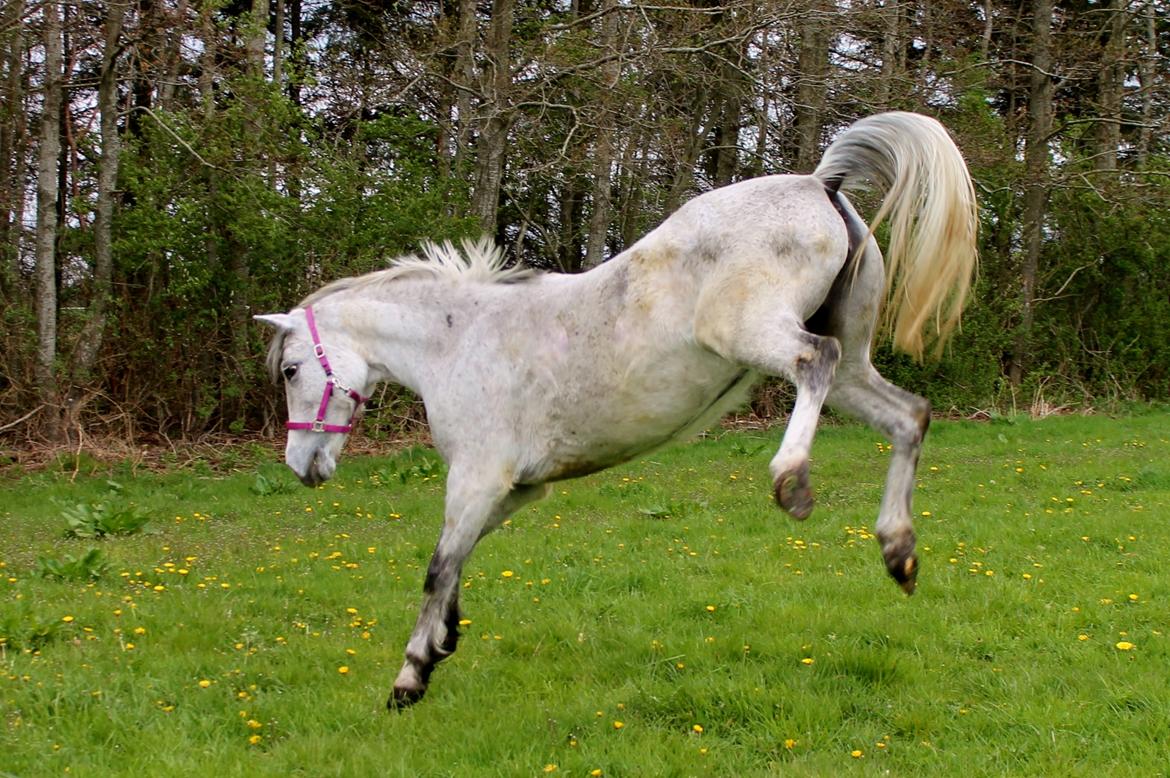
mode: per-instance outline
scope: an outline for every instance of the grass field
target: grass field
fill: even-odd
[[[404,713],[382,708],[416,612],[424,571],[440,525],[443,471],[429,451],[343,461],[337,479],[314,491],[298,486],[275,460],[225,474],[193,467],[170,473],[41,471],[4,481],[0,517],[0,775],[59,775],[502,776],[1167,775],[1170,762],[1170,413],[1150,411],[1129,416],[935,424],[922,459],[915,509],[922,566],[918,595],[908,598],[887,578],[871,530],[889,452],[873,433],[856,426],[826,425],[814,448],[813,476],[819,502],[810,520],[798,525],[772,506],[766,466],[780,433],[737,432],[669,448],[637,463],[562,485],[482,543],[466,568],[462,605],[468,622],[458,654],[437,668],[427,699]],[[62,537],[68,521],[130,525],[150,516],[144,533],[100,539]]]

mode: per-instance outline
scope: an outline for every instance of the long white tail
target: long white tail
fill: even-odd
[[[868,117],[853,124],[830,145],[814,173],[831,191],[851,189],[867,180],[886,191],[885,198],[869,226],[871,234],[885,218],[890,218],[889,245],[885,255],[887,303],[883,323],[892,330],[894,346],[919,359],[928,341],[939,352],[959,320],[977,265],[977,209],[973,184],[961,154],[943,126],[931,117],[905,112],[891,112]],[[922,333],[930,318],[935,326]]]

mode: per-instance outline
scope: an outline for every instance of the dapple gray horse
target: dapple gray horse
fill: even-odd
[[[886,320],[896,346],[917,357],[930,345],[941,347],[957,322],[976,267],[976,203],[964,160],[944,128],[932,118],[897,111],[866,118],[849,127],[831,144],[813,175],[775,175],[736,183],[694,198],[626,251],[579,275],[542,274],[504,266],[502,252],[486,242],[425,247],[424,256],[398,259],[388,269],[330,283],[289,312],[255,317],[276,328],[268,359],[275,380],[285,383],[289,416],[286,462],[306,485],[329,479],[359,409],[376,383],[390,381],[408,387],[423,399],[435,445],[449,466],[443,528],[426,576],[423,603],[388,704],[394,708],[422,698],[435,664],[456,650],[460,572],[475,543],[520,507],[549,493],[550,482],[585,475],[621,463],[712,422],[740,401],[759,375],[783,376],[797,388],[792,415],[770,467],[777,504],[798,520],[810,515],[809,452],[823,403],[857,417],[887,436],[894,446],[875,530],[888,571],[908,593],[914,590],[917,572],[911,502],[920,447],[930,419],[930,403],[886,382],[870,363],[871,344],[880,317]],[[886,195],[870,225],[861,219],[843,193],[868,180]],[[884,260],[872,232],[879,222],[889,221],[889,247]]]

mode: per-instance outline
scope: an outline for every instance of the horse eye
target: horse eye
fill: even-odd
[[[299,366],[296,364],[290,364],[283,367],[282,372],[287,381],[291,381],[296,375]]]

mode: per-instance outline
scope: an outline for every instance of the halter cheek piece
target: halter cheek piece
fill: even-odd
[[[286,421],[287,430],[307,430],[316,432],[351,433],[356,418],[363,406],[370,398],[363,396],[355,390],[343,385],[337,380],[327,359],[316,326],[312,306],[306,306],[305,310],[307,323],[314,347],[314,354],[324,370],[326,377],[326,386],[314,422],[302,422]],[[347,423],[343,425],[325,424],[325,417],[327,409],[335,389],[341,391],[354,401],[355,407]]]

